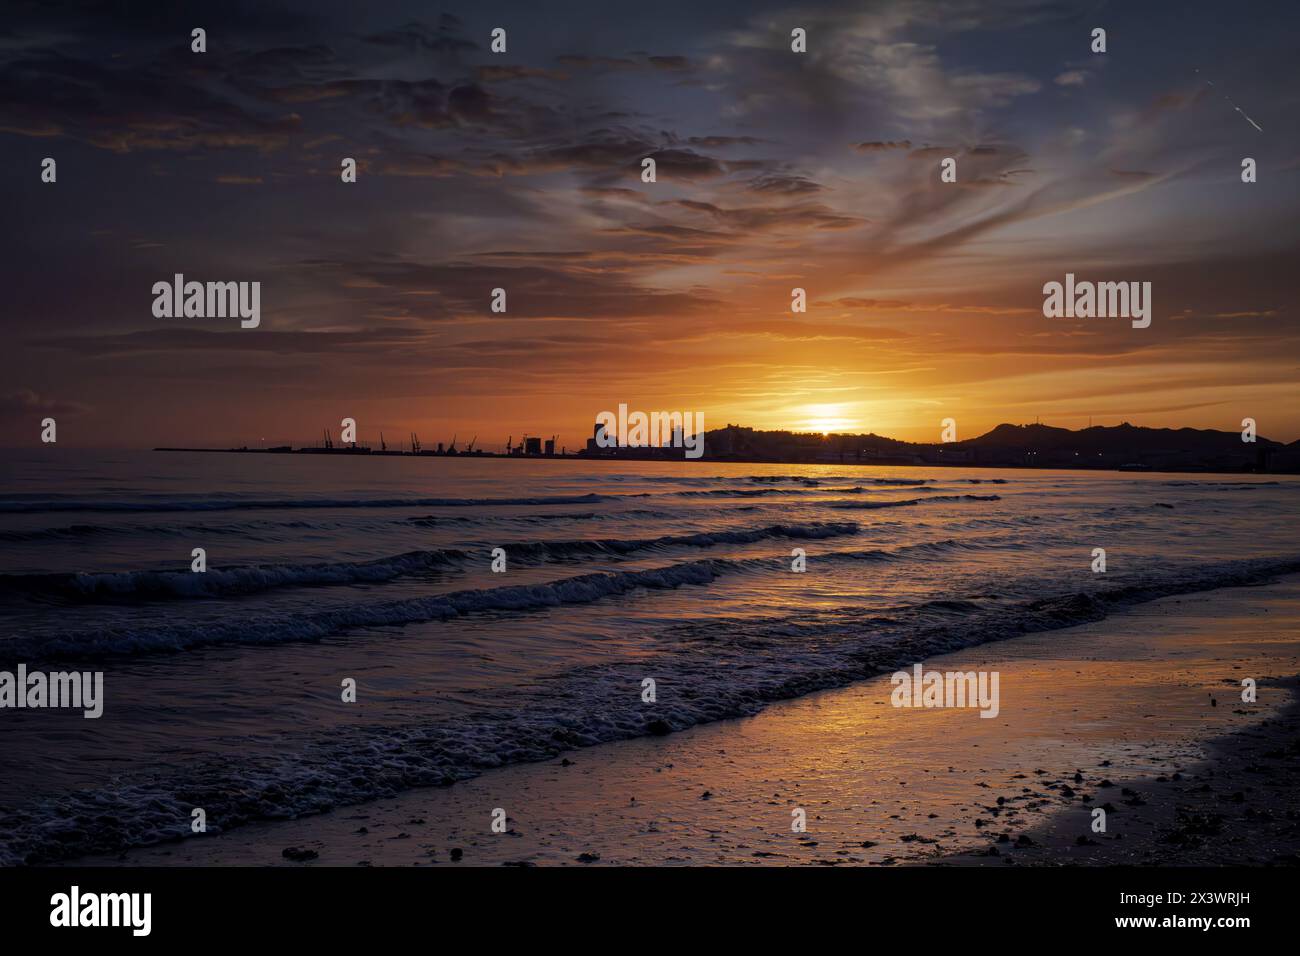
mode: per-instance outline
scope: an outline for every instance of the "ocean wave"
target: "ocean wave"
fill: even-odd
[[[746,498],[842,494],[863,494],[871,492],[897,490],[930,491],[928,487],[917,488],[912,484],[904,484],[892,487],[895,483],[888,483],[837,487],[826,487],[819,485],[809,488],[766,487],[756,489],[734,488],[687,490],[661,493],[668,496],[722,498],[731,497]]]
[[[476,613],[533,611],[592,603],[640,590],[665,591],[688,585],[708,585],[727,574],[789,572],[788,555],[755,557],[697,559],[649,569],[594,572],[531,585],[509,585],[373,603],[350,603],[318,611],[243,617],[234,621],[116,626],[52,634],[29,634],[0,643],[1,660],[89,660],[183,651],[211,645],[265,645],[314,642],[361,629],[399,626],[445,620]],[[888,562],[945,557],[956,552],[997,547],[1022,548],[1018,542],[944,540],[909,544],[898,548],[824,552],[816,555],[817,562]]]
[[[189,537],[199,535],[237,536],[242,538],[260,540],[275,540],[284,537],[284,532],[302,531],[313,532],[336,530],[347,527],[335,522],[277,521],[249,521],[229,525],[125,524],[79,524],[57,527],[0,530],[0,541],[23,542],[58,541],[74,541],[104,537],[134,538],[139,537]]]
[[[827,507],[842,509],[871,510],[886,508],[912,506],[923,504],[960,501],[1001,501],[1001,496],[995,494],[991,495],[958,494],[960,495],[937,495],[932,497],[920,499],[856,501],[831,501],[826,503]]]
[[[1162,482],[1160,484],[1173,487],[1207,487],[1241,489],[1251,489],[1259,487],[1279,486],[1284,483],[1274,480],[1266,481],[1207,481],[1185,480],[1171,480]],[[1293,483],[1287,482],[1288,487],[1300,488],[1300,483]]]
[[[762,497],[816,493],[818,489],[774,488],[726,488],[616,494],[590,494],[489,498],[367,498],[240,499],[226,498],[137,500],[33,499],[14,497],[0,501],[0,513],[25,514],[72,512],[139,513],[200,512],[254,510],[351,509],[375,509],[417,507],[457,508],[583,505],[655,497]],[[821,493],[862,493],[866,488],[858,487],[826,489]]]
[[[761,497],[818,494],[858,494],[876,490],[884,491],[926,485],[931,479],[901,480],[869,479],[852,486],[826,487],[815,481],[809,487],[707,488],[652,492],[648,491],[617,494],[592,493],[568,495],[489,498],[297,498],[275,499],[220,497],[177,499],[158,497],[146,500],[56,498],[34,498],[20,494],[0,500],[0,514],[27,514],[89,512],[138,514],[149,513],[238,511],[244,510],[371,509],[418,507],[460,508],[582,505],[657,497]]]
[[[185,650],[203,646],[231,644],[272,644],[315,641],[357,629],[398,626],[440,620],[474,612],[535,610],[565,605],[589,603],[639,589],[670,589],[689,584],[706,584],[739,565],[725,559],[704,559],[647,570],[590,573],[546,583],[470,590],[370,604],[350,604],[308,613],[271,615],[212,623],[105,627],[82,632],[16,637],[0,646],[6,659],[91,659]]]
[[[72,541],[116,534],[136,534],[140,529],[121,526],[112,526],[79,524],[63,527],[28,529],[0,529],[0,541],[16,542],[39,541]]]
[[[316,498],[294,499],[247,499],[215,498],[176,500],[165,499],[146,501],[63,499],[26,500],[17,498],[0,501],[0,513],[93,512],[161,513],[171,512],[243,510],[348,509],[417,507],[477,507],[591,504],[628,496],[613,496],[591,493],[578,495],[502,498]]]
[[[777,484],[788,483],[816,487],[826,480],[837,481],[860,480],[865,484],[911,486],[922,485],[935,480],[930,478],[876,478],[858,479],[843,475],[817,477],[805,475],[744,475],[728,476],[724,475],[704,476],[678,475],[631,475],[599,474],[586,476],[584,480],[597,481],[603,484],[611,482],[624,483],[667,484],[704,484],[722,482],[746,482],[758,484]]]
[[[0,813],[0,864],[43,864],[190,836],[190,809],[203,805],[212,833],[258,820],[291,818],[390,796],[411,788],[450,784],[506,764],[549,759],[564,751],[754,714],[772,702],[844,685],[968,646],[1100,620],[1123,608],[1167,596],[1264,582],[1283,574],[1300,572],[1300,555],[1180,568],[1092,591],[1068,590],[1016,602],[942,598],[872,616],[810,621],[802,612],[770,622],[698,623],[699,641],[681,640],[649,656],[573,669],[550,679],[545,695],[532,687],[506,688],[493,695],[491,708],[400,725],[339,728],[298,739],[278,754],[199,759],[132,779],[121,776],[93,790],[75,789]],[[653,675],[660,689],[655,704],[641,703],[640,680]]]
[[[821,487],[822,479],[793,475],[778,475],[776,476],[749,476],[745,478],[733,480],[743,480],[759,484],[773,484],[790,483],[803,485],[809,487]],[[864,479],[851,479],[845,476],[837,476],[829,480],[837,481],[854,480],[862,484],[878,486],[892,486],[909,487],[923,485],[936,480],[931,478],[909,479],[888,479],[884,478]],[[721,478],[717,480],[727,480]]]
[[[349,562],[221,567],[211,567],[206,572],[147,570],[107,572],[0,574],[0,593],[55,595],[72,600],[194,598],[249,594],[287,586],[300,587],[383,582],[455,564],[467,556],[464,552],[449,549],[441,551],[418,551],[362,562]]]
[[[23,574],[0,574],[0,593],[55,595],[76,601],[213,597],[251,594],[279,588],[382,583],[413,575],[490,559],[489,551],[475,552],[463,549],[420,550],[361,562],[264,565],[209,568],[206,572],[156,570]],[[742,544],[780,538],[819,540],[856,534],[860,526],[851,522],[817,522],[804,524],[775,524],[762,527],[643,538],[521,542],[501,545],[510,560],[527,563],[604,556],[624,556],[641,551],[681,547],[706,548],[722,544]]]

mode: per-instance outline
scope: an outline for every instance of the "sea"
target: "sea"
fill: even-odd
[[[209,836],[255,821],[291,818],[462,780],[510,763],[548,759],[566,751],[755,713],[769,703],[851,683],[966,646],[1099,620],[1142,601],[1229,586],[1256,586],[1300,569],[1295,527],[1300,478],[1286,476],[556,459],[71,451],[12,452],[0,459],[0,671],[103,672],[103,715],[93,720],[72,709],[0,709],[0,864],[43,864],[192,836],[198,808]],[[207,570],[194,572],[195,549],[202,549]]]

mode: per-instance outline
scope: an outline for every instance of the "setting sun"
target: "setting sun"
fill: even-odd
[[[857,431],[861,424],[845,415],[845,406],[837,404],[817,404],[805,406],[797,413],[791,415],[794,431],[818,432],[824,435]]]

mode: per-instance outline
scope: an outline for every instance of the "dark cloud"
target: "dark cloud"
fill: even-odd
[[[599,69],[637,69],[640,65],[637,61],[625,58],[579,54],[563,54],[556,58],[557,62],[569,67]]]
[[[325,44],[318,43],[276,47],[235,55],[233,69],[239,77],[281,79],[286,76],[307,76],[338,68],[339,62],[334,51]]]
[[[708,149],[724,148],[732,146],[744,145],[746,146],[759,144],[765,141],[758,138],[749,136],[693,136],[686,139],[687,145]]]
[[[794,230],[803,228],[824,229],[845,229],[863,225],[866,220],[840,214],[825,205],[813,203],[800,203],[785,205],[723,208],[714,204],[691,200],[677,200],[674,204],[684,209],[703,214],[738,233],[745,234],[765,231]]]
[[[0,421],[16,423],[30,420],[34,435],[41,418],[48,416],[56,417],[63,415],[73,416],[83,414],[89,410],[87,406],[77,402],[67,401],[40,395],[28,388],[0,394]]]
[[[446,315],[471,314],[490,316],[487,306],[493,287],[509,289],[509,315],[512,319],[520,317],[565,317],[569,318],[634,317],[691,313],[717,306],[714,297],[702,292],[677,293],[660,291],[603,271],[533,265],[516,266],[488,265],[468,261],[431,264],[376,262],[320,263],[320,267],[335,276],[342,272],[387,291],[426,294],[434,300],[436,310]]]
[[[371,34],[364,38],[367,43],[385,47],[395,48],[412,53],[424,52],[443,53],[467,53],[479,49],[478,44],[461,35],[462,24],[458,17],[443,13],[436,28],[417,21]]]
[[[491,64],[475,67],[476,75],[480,82],[499,82],[523,79],[533,79],[562,80],[567,79],[567,74],[561,72],[518,65],[502,65]]]
[[[722,335],[735,336],[739,335],[767,337],[795,341],[834,340],[846,340],[864,342],[875,342],[910,339],[913,333],[891,328],[781,320],[777,321],[748,320],[741,326],[719,322],[711,322],[696,326],[685,336],[690,339],[709,339]]]
[[[871,141],[856,143],[853,148],[859,152],[879,152],[895,150],[906,150],[911,149],[912,143],[908,140],[901,140],[897,141]]]
[[[640,204],[645,204],[651,201],[647,194],[625,187],[588,186],[581,189],[582,194],[597,200],[615,200],[623,202],[632,202]]]
[[[654,67],[658,69],[669,70],[682,70],[687,69],[690,65],[689,60],[683,56],[667,56],[657,55],[647,57],[648,62]]]
[[[656,161],[657,175],[689,180],[696,180],[722,176],[726,170],[724,164],[713,158],[690,150],[680,149],[659,149],[650,154]]]
[[[301,124],[301,118],[293,114],[256,112],[236,102],[234,98],[210,91],[202,82],[156,64],[143,66],[104,65],[50,51],[0,65],[0,111],[19,127],[39,129],[52,123],[64,133],[99,147],[123,153],[141,149],[178,149],[244,147],[264,150],[281,149]]]
[[[798,176],[778,175],[762,176],[746,182],[746,188],[752,191],[760,193],[791,195],[805,195],[822,191],[823,186],[809,179]]]

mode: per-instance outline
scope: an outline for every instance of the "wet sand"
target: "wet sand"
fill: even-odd
[[[412,865],[931,864],[1296,863],[1300,839],[1300,724],[1293,680],[1300,669],[1300,576],[1279,583],[1161,599],[1092,624],[993,643],[925,661],[926,669],[1000,672],[1000,714],[988,720],[973,709],[906,709],[891,707],[889,675],[772,706],[754,717],[719,722],[678,733],[573,751],[550,762],[501,768],[468,781],[291,821],[259,824],[77,863],[112,865]],[[1241,680],[1258,681],[1258,701],[1242,702]],[[1092,807],[1106,807],[1106,832],[1092,831]],[[792,832],[792,810],[806,812],[807,832]],[[491,831],[496,808],[508,815],[507,833]]]

